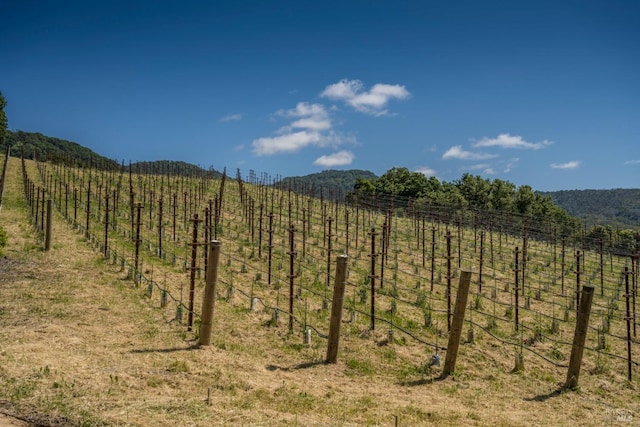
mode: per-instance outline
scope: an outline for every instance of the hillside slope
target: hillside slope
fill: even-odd
[[[290,188],[295,191],[307,191],[316,196],[320,196],[321,188],[324,197],[336,198],[343,199],[346,194],[353,190],[356,180],[360,178],[369,179],[377,178],[375,174],[369,171],[353,169],[354,170],[326,170],[321,172],[303,176],[287,177],[278,182],[278,187],[285,189]]]
[[[541,194],[550,196],[555,204],[563,208],[571,215],[586,221],[588,225],[598,224],[603,225],[610,225],[614,227],[640,229],[640,189],[611,189],[609,190],[567,190],[551,192],[541,192]]]
[[[284,300],[286,287],[264,285],[263,270],[251,266],[259,263],[260,254],[248,255],[248,227],[240,210],[233,181],[225,199],[219,296],[216,300],[212,346],[197,347],[197,327],[190,331],[174,309],[175,300],[162,307],[159,291],[133,282],[124,265],[102,256],[94,237],[88,239],[72,221],[67,222],[58,211],[54,216],[54,243],[50,252],[40,250],[40,237],[28,219],[30,213],[24,201],[19,161],[11,158],[6,203],[0,217],[11,238],[0,273],[0,412],[11,413],[39,425],[125,425],[129,426],[210,425],[336,426],[365,425],[509,425],[601,425],[614,422],[616,414],[638,416],[637,380],[627,384],[616,365],[595,366],[593,350],[585,360],[580,391],[558,391],[567,373],[560,358],[553,363],[526,352],[524,370],[513,372],[515,348],[499,341],[513,337],[510,324],[493,330],[493,336],[476,326],[474,340],[463,339],[454,375],[440,379],[441,367],[428,364],[434,354],[433,346],[416,341],[381,322],[374,331],[354,317],[349,321],[345,309],[337,364],[323,364],[328,341],[314,332],[306,342],[298,325],[288,330],[285,312],[278,322],[260,303],[255,306],[253,296],[276,292]],[[189,274],[180,266],[144,253],[144,275],[154,277],[178,297]],[[309,318],[321,317],[325,331],[329,311],[319,307],[319,299],[306,291],[294,302],[300,309],[310,303]],[[284,269],[277,264],[286,259],[279,234],[275,240],[277,276],[286,281]],[[534,351],[566,357],[558,348],[554,353],[548,332],[548,341],[533,343]],[[442,330],[443,318],[439,315],[440,329],[413,327],[446,343],[447,333]],[[110,241],[115,255],[130,239],[113,232]],[[360,283],[353,265],[359,259],[369,261],[352,247],[351,280]],[[322,224],[314,219],[312,238],[320,243]],[[384,303],[381,316],[392,314],[382,289],[377,300]],[[313,265],[323,264],[319,247],[306,256],[315,258]],[[27,162],[30,177],[38,177],[34,163]],[[202,301],[202,282],[198,280],[196,301]],[[404,304],[396,314],[396,323],[409,308]],[[398,259],[409,265],[407,250]],[[478,308],[468,318],[480,321]],[[404,273],[399,288],[407,293]],[[103,226],[95,223],[94,231],[103,232]],[[569,336],[571,329],[568,323],[562,332]],[[432,297],[442,296],[443,284]],[[391,275],[384,288],[391,290]],[[148,222],[141,229],[151,231]],[[498,291],[502,299],[508,292]],[[542,292],[548,302],[552,296]]]
[[[78,143],[44,135],[36,132],[27,132],[19,130],[13,131],[7,130],[6,143],[0,145],[3,154],[6,150],[6,144],[10,144],[11,150],[11,156],[20,157],[23,150],[25,158],[32,159],[36,150],[40,157],[53,160],[62,159],[66,161],[91,162],[96,165],[107,168],[112,167],[117,167],[118,163],[114,160],[105,157]]]

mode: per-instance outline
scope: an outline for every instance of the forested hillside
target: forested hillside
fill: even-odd
[[[321,188],[325,197],[343,199],[347,194],[353,190],[356,183],[359,179],[377,179],[376,175],[369,171],[353,169],[344,171],[334,170],[328,170],[304,176],[288,177],[284,178],[277,183],[282,188],[290,188],[295,191],[302,191],[312,193],[316,196],[320,196]]]
[[[116,161],[107,158],[96,153],[90,149],[74,142],[48,136],[34,132],[14,131],[6,130],[6,143],[0,142],[0,148],[3,153],[6,149],[6,144],[9,144],[11,148],[10,155],[17,157],[24,153],[25,158],[33,159],[35,151],[43,159],[47,159],[53,161],[75,161],[87,163],[91,162],[97,166],[102,167],[114,167],[118,165]]]
[[[567,190],[552,192],[540,192],[545,196],[551,197],[554,203],[566,210],[569,214],[584,220],[589,224],[608,225],[615,227],[640,229],[640,189],[612,189],[610,190]]]
[[[206,172],[210,173],[212,177],[219,177],[223,174],[210,167],[209,169],[204,169],[203,167],[182,161],[166,160],[160,160],[156,161],[144,161],[132,163],[131,166],[132,170],[137,173],[163,175],[182,175],[186,176],[193,175],[201,175]]]

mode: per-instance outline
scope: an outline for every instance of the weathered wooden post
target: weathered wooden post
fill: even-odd
[[[594,291],[594,285],[583,285],[582,291],[582,295],[576,321],[576,326],[570,359],[569,367],[564,388],[575,388],[577,387],[585,341],[588,328],[588,324]]]
[[[203,298],[202,313],[202,318],[199,337],[199,345],[204,346],[210,345],[214,310],[216,294],[219,261],[221,246],[221,242],[217,240],[212,240],[209,246],[208,255],[208,261],[206,275],[205,293]]]
[[[337,264],[331,314],[330,326],[326,359],[326,363],[336,363],[339,345],[340,329],[341,324],[344,298],[344,293],[346,281],[346,271],[348,256],[344,254],[337,257]]]
[[[443,378],[454,372],[460,340],[462,332],[463,324],[469,289],[471,276],[471,271],[463,270],[460,277],[453,317],[450,331],[446,357],[442,375]]]

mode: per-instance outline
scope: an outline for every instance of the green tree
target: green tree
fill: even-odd
[[[8,126],[6,115],[4,109],[7,104],[5,99],[0,90],[0,146],[5,145],[7,125]]]

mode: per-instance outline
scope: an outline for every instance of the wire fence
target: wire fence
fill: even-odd
[[[25,193],[36,228],[41,228],[45,198],[49,198],[66,221],[136,285],[146,287],[149,299],[159,292],[161,308],[173,304],[178,322],[186,315],[197,320],[199,313],[193,302],[193,292],[202,293],[208,243],[213,239],[223,242],[218,297],[264,315],[269,326],[284,326],[283,317],[289,319],[289,329],[308,337],[309,332],[327,339],[335,259],[338,254],[347,254],[349,259],[344,308],[352,334],[383,327],[391,340],[407,340],[427,346],[437,354],[447,349],[439,344],[449,332],[457,282],[461,270],[472,270],[473,278],[466,319],[468,343],[481,331],[499,344],[558,368],[566,368],[583,285],[593,285],[595,292],[585,352],[597,372],[609,370],[624,373],[628,380],[637,377],[639,364],[633,357],[638,343],[636,306],[639,238],[613,233],[595,235],[583,228],[580,233],[566,234],[564,225],[507,212],[476,211],[457,206],[412,206],[411,201],[394,198],[345,203],[333,200],[279,188],[277,183],[253,182],[207,174],[175,175],[126,170],[100,170],[85,166],[36,162],[30,173],[23,160]]]

